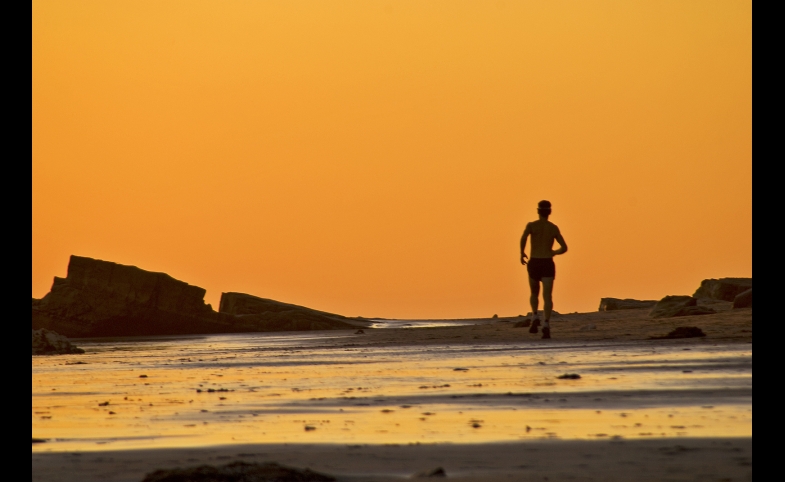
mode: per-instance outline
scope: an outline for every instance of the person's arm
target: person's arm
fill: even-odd
[[[558,243],[559,243],[560,247],[559,249],[552,251],[552,252],[554,256],[563,254],[567,252],[568,248],[566,243],[563,237],[560,232],[558,229],[555,238]]]
[[[525,248],[527,243],[527,239],[530,233],[530,226],[528,223],[521,238],[520,243],[520,252],[521,254],[520,259],[522,266],[527,264],[526,260],[527,256],[525,253]]]

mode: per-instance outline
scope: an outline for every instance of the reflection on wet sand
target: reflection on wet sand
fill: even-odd
[[[591,342],[542,345],[491,344],[365,347],[347,332],[244,334],[207,336],[82,340],[85,356],[33,357],[32,436],[49,440],[33,446],[33,451],[62,451],[252,443],[469,443],[547,439],[595,439],[671,437],[751,437],[752,427],[752,345],[732,344],[658,345]],[[561,380],[556,377],[566,373],[579,373],[580,380]]]

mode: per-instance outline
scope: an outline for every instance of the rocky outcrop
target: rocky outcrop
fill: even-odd
[[[32,355],[78,354],[81,354],[85,351],[71,344],[68,338],[57,333],[46,329],[32,329]]]
[[[627,299],[605,298],[601,298],[599,309],[599,311],[608,311],[634,309],[651,308],[658,302],[655,300],[643,300]]]
[[[719,279],[707,279],[702,281],[700,286],[693,295],[696,298],[706,298],[718,300],[728,301],[732,302],[737,295],[747,290],[752,288],[752,278],[723,278]]]
[[[689,296],[666,296],[655,304],[650,312],[650,316],[657,318],[686,316],[703,315],[717,313],[714,309],[704,306],[698,306],[696,298]]]
[[[741,308],[752,307],[752,288],[751,288],[735,296],[733,302],[733,308]]]
[[[265,299],[269,309],[253,316],[236,315],[232,310],[220,313],[204,302],[205,289],[175,279],[164,273],[146,271],[139,268],[85,257],[71,256],[66,278],[56,278],[49,293],[40,300],[32,299],[32,329],[47,328],[69,337],[139,336],[323,329],[345,329],[347,325],[338,314],[315,319],[312,313],[321,313],[305,308]],[[280,309],[271,308],[278,305]]]
[[[71,255],[66,278],[55,278],[50,292],[40,300],[33,300],[33,328],[48,328],[70,337],[153,335],[220,332],[230,326],[230,321],[222,319],[204,301],[205,290],[175,279],[166,274],[146,271],[136,267]]]
[[[289,304],[241,293],[228,292],[222,294],[219,307],[220,312],[233,316],[247,323],[253,323],[262,324],[278,331],[301,330],[339,329],[357,329],[357,322],[339,315],[315,310],[297,305]]]

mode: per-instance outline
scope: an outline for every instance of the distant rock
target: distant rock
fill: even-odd
[[[657,302],[650,312],[650,317],[659,318],[685,316],[712,314],[716,312],[714,309],[703,306],[697,306],[697,299],[690,296],[673,296],[667,296]]]
[[[672,317],[677,317],[692,316],[713,314],[716,313],[716,310],[712,308],[707,306],[698,305],[696,306],[691,306],[685,307],[677,311]]]
[[[655,300],[643,300],[627,299],[605,298],[601,298],[599,309],[599,311],[609,311],[633,309],[651,308],[658,302]]]
[[[314,472],[308,469],[301,470],[283,466],[273,462],[269,462],[261,464],[238,461],[218,467],[205,465],[183,469],[179,468],[157,470],[146,475],[142,482],[270,482],[332,482],[336,480],[334,477]]]
[[[85,351],[71,344],[67,337],[46,329],[32,329],[32,355],[78,354],[82,354]]]
[[[752,288],[736,295],[733,301],[733,308],[741,308],[752,307]]]
[[[32,302],[32,329],[47,328],[69,337],[138,336],[330,329],[349,329],[368,325],[355,319],[354,324],[347,323],[346,318],[288,304],[237,293],[224,294],[237,301],[228,312],[217,312],[204,302],[205,290],[175,279],[164,273],[146,271],[139,268],[85,257],[71,256],[66,278],[55,278],[50,292],[43,298]],[[256,302],[244,304],[238,300],[242,298]]]
[[[719,279],[707,279],[702,281],[700,286],[693,295],[696,298],[707,298],[732,302],[737,295],[747,290],[752,288],[752,278],[723,278]]]
[[[277,331],[325,330],[334,329],[355,329],[359,326],[367,327],[371,322],[366,320],[353,319],[296,305],[285,303],[241,293],[228,292],[222,293],[219,308],[220,313],[234,316],[246,323],[250,322],[267,327],[269,332],[272,327]]]
[[[706,335],[700,328],[696,327],[678,327],[667,334],[667,335],[655,337],[650,337],[650,339],[675,339],[686,338],[701,337],[705,337]]]

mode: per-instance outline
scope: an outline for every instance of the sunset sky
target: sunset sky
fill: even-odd
[[[570,250],[556,260],[555,311],[595,311],[601,297],[657,299],[669,294],[691,294],[705,277],[752,276],[751,2],[745,1],[247,1],[32,1],[32,296],[45,296],[55,276],[64,276],[71,253],[163,272],[207,289],[207,300],[216,308],[222,291],[238,291],[347,315],[391,318],[509,316],[529,311],[526,271],[519,263],[518,243],[526,222],[536,219],[536,202],[547,198]]]

